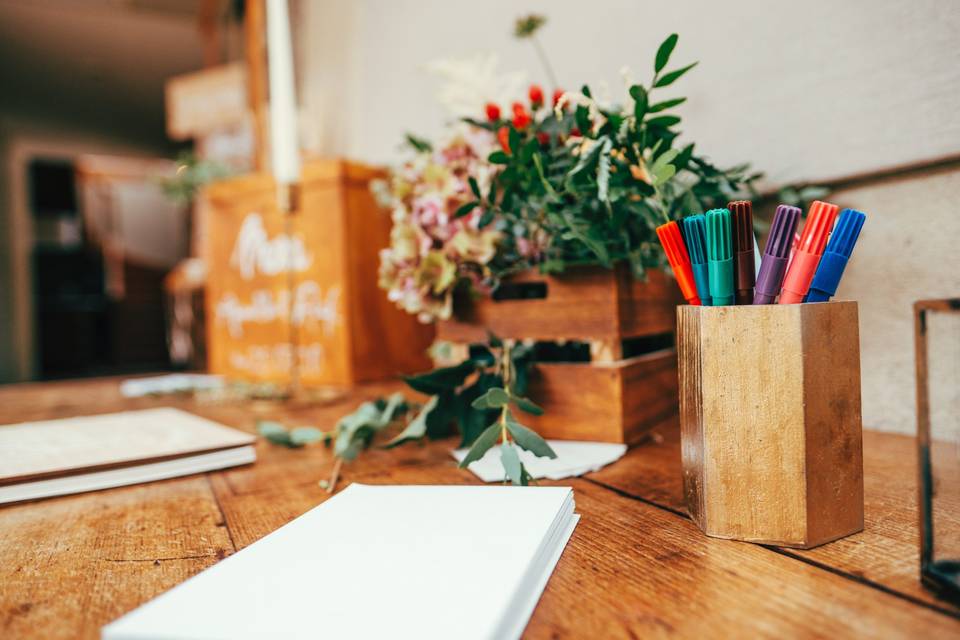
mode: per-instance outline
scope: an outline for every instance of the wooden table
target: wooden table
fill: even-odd
[[[561,483],[572,485],[581,519],[525,632],[530,638],[643,638],[669,635],[699,637],[960,637],[960,610],[931,596],[919,586],[914,439],[867,431],[864,436],[866,487],[866,531],[807,552],[705,538],[686,516],[682,502],[678,430],[673,420],[658,427],[654,440],[633,448],[622,460],[596,473]],[[330,474],[333,461],[324,447],[289,450],[259,441],[257,463],[246,467],[136,486],[0,507],[0,638],[97,638],[99,627],[267,534],[329,497],[316,483]],[[183,397],[122,399],[115,379],[0,387],[0,423],[90,414],[165,405],[179,407],[248,431],[259,416],[327,427],[362,400],[392,390],[396,385],[369,386],[325,407],[289,406],[267,402],[205,404]],[[344,466],[341,483],[477,483],[470,473],[457,469],[448,452],[452,441],[365,452],[357,462]]]

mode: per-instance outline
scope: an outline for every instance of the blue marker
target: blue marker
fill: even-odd
[[[862,212],[852,209],[844,209],[840,214],[838,220],[818,265],[805,301],[810,302],[824,302],[829,300],[836,292],[838,285],[848,261],[851,255],[865,220],[865,216]]]

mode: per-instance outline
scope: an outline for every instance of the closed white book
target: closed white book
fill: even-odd
[[[354,484],[306,514],[103,628],[104,640],[159,640],[265,638],[335,638],[500,639],[520,637],[577,522],[572,489],[562,487],[411,486],[371,486]]]
[[[250,463],[255,460],[254,436],[174,408],[151,409],[0,426],[0,504],[108,488],[186,475]]]

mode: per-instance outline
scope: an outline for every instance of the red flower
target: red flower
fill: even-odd
[[[536,136],[541,146],[548,146],[550,139],[549,133],[544,132],[538,132]]]
[[[570,136],[573,137],[578,137],[582,136],[582,134],[578,127],[573,127],[570,132]]]
[[[486,115],[487,119],[492,122],[500,119],[501,114],[499,106],[494,103],[487,103],[485,107]]]
[[[528,95],[530,102],[533,108],[536,109],[542,106],[544,100],[543,89],[538,85],[534,84],[529,87]]]
[[[552,103],[555,108],[556,106],[565,92],[561,89],[556,89],[553,94],[552,99]]]
[[[497,137],[504,152],[508,154],[510,153],[509,136],[509,128],[505,126],[499,129],[497,133]]]
[[[515,102],[512,106],[514,116],[513,119],[513,124],[515,128],[519,130],[524,128],[532,122],[532,118],[526,108],[520,102]]]

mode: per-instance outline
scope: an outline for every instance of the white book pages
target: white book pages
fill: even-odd
[[[153,463],[147,463],[131,466],[21,483],[0,487],[0,504],[99,490],[178,477],[252,463],[256,460],[255,448],[249,445]]]
[[[355,484],[266,537],[105,627],[101,635],[105,640],[255,638],[516,638],[521,634],[576,523],[572,488],[562,487],[406,486],[368,486]]]

